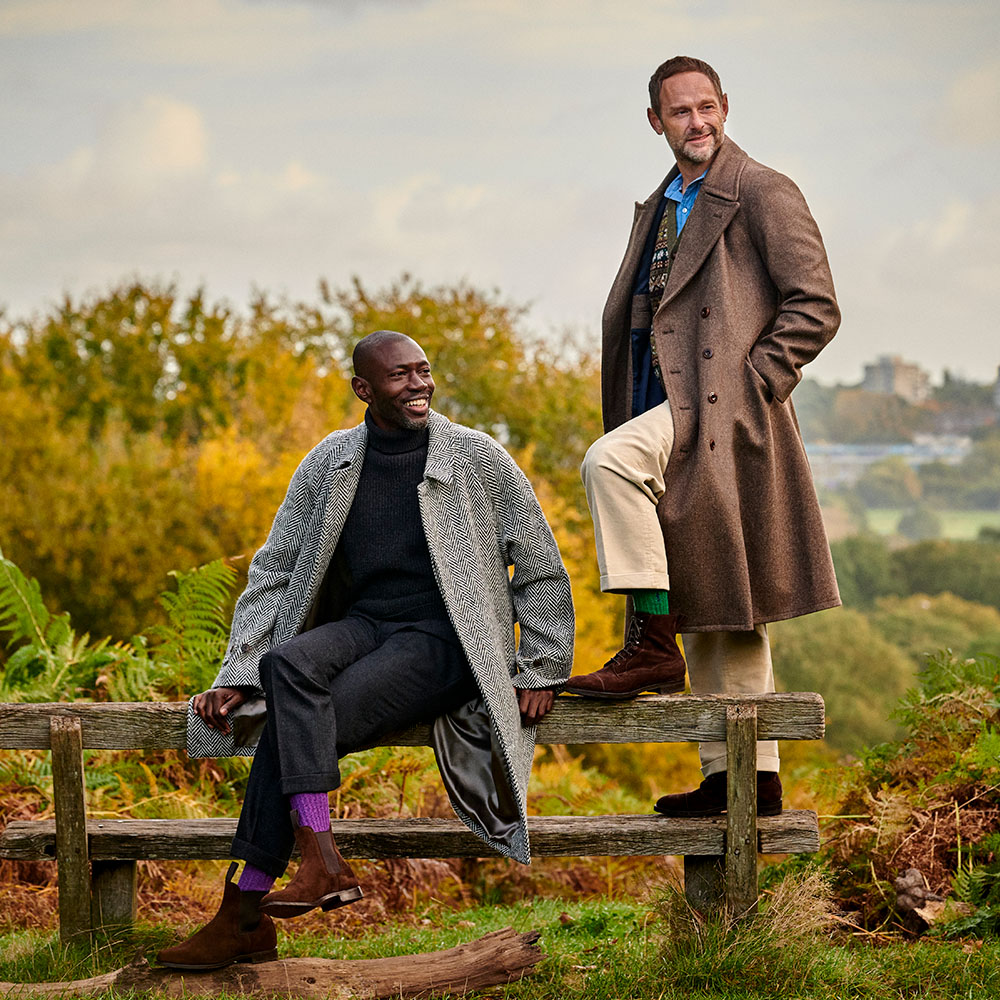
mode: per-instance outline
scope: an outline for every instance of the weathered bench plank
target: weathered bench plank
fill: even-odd
[[[818,694],[794,693],[746,696],[647,695],[626,703],[601,703],[597,712],[593,701],[568,695],[558,697],[552,711],[538,727],[539,743],[554,744],[720,741],[726,739],[726,709],[730,705],[752,702],[757,705],[757,739],[821,739],[824,734],[824,703]],[[84,749],[141,750],[178,749],[186,746],[187,703],[96,703],[77,702],[61,704],[0,704],[0,749],[49,749],[49,723],[54,714],[81,718]],[[430,726],[416,726],[386,740],[380,745],[425,746],[430,744]]]
[[[628,815],[528,817],[532,851],[538,857],[590,856],[725,855],[726,819],[669,819],[653,815]],[[145,820],[88,820],[89,856],[94,860],[148,860],[227,859],[237,820],[229,818]],[[485,857],[490,852],[459,820],[426,818],[383,819],[333,820],[332,829],[340,851],[349,858],[412,858]],[[779,816],[758,818],[758,847],[762,854],[814,852],[820,847],[816,812],[789,809]],[[0,855],[13,860],[36,860],[54,857],[55,832],[54,821],[12,821],[0,837]]]

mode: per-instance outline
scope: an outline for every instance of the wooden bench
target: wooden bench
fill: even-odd
[[[694,907],[704,910],[725,902],[737,912],[753,912],[757,898],[757,854],[809,853],[819,849],[818,819],[813,811],[787,810],[777,817],[756,817],[755,740],[821,739],[824,733],[824,703],[817,693],[746,696],[645,696],[625,703],[604,703],[561,695],[537,732],[540,743],[559,744],[726,741],[729,773],[727,815],[703,819],[669,819],[652,814],[629,815],[531,817],[528,824],[534,857],[684,855],[685,892]],[[10,822],[0,837],[0,857],[15,860],[58,860],[60,933],[64,941],[134,921],[136,910],[136,861],[227,859],[236,823],[235,819],[87,819],[82,750],[160,750],[186,747],[187,703],[80,703],[0,704],[0,749],[51,750],[56,820]],[[366,859],[480,857],[490,851],[457,819],[405,818],[334,820],[333,833],[345,857]],[[429,746],[430,727],[421,725],[392,738],[391,746]]]

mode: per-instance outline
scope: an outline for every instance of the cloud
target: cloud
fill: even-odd
[[[162,96],[148,96],[117,109],[107,118],[100,129],[95,166],[126,183],[144,184],[149,181],[155,182],[166,177],[189,174],[206,166],[208,137],[202,115],[196,107]]]

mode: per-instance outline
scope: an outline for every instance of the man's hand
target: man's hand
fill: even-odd
[[[195,711],[206,723],[210,727],[227,734],[231,731],[227,716],[231,711],[246,701],[246,694],[240,690],[221,686],[199,694],[195,696],[192,703]]]
[[[517,689],[517,695],[522,724],[526,726],[537,725],[551,709],[554,703],[555,693],[550,687],[540,689]]]

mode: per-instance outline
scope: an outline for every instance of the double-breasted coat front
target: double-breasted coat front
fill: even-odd
[[[840,317],[823,242],[802,195],[790,179],[754,161],[727,137],[706,175],[676,251],[666,288],[653,320],[652,334],[675,427],[675,438],[665,474],[665,492],[658,505],[671,583],[671,609],[685,616],[685,631],[740,630],[838,605],[840,601],[824,527],[790,396],[803,368],[834,337]],[[603,321],[602,401],[606,432],[631,418],[632,363],[630,329],[632,293],[641,257],[664,189],[677,173],[676,166],[646,202],[637,205],[628,247],[605,309]]]

